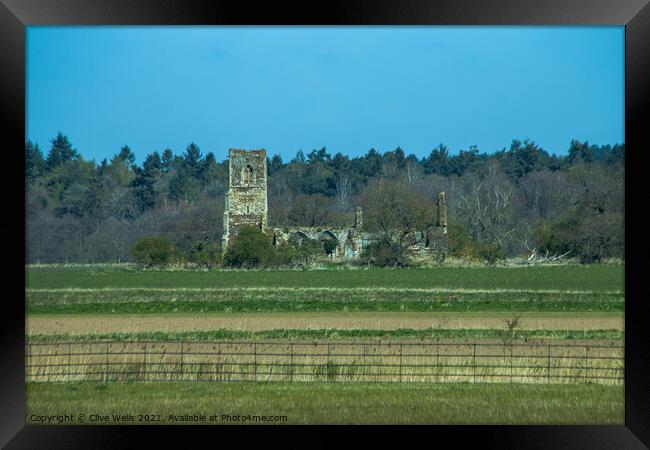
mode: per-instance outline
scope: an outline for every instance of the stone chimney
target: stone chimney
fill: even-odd
[[[354,228],[359,229],[363,228],[362,208],[359,206],[357,206],[355,211],[355,215]]]
[[[447,227],[447,216],[445,200],[445,193],[440,191],[438,201],[438,226],[443,227]]]

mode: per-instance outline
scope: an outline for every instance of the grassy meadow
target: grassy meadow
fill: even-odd
[[[401,384],[255,383],[158,382],[134,383],[111,382],[107,383],[35,384],[27,385],[28,408],[27,422],[37,423],[35,415],[50,415],[73,412],[85,414],[87,423],[91,414],[103,413],[109,415],[107,423],[125,423],[109,416],[130,413],[135,416],[134,424],[179,423],[178,419],[169,415],[194,414],[217,415],[216,423],[236,424],[245,423],[261,424],[250,420],[222,420],[220,416],[277,415],[286,416],[286,421],[276,421],[277,424],[618,424],[624,424],[623,387],[594,385],[458,384]],[[148,421],[139,422],[140,414],[149,416]]]
[[[293,289],[261,288],[253,290],[227,288],[197,291],[188,289],[168,288],[151,288],[147,290],[128,290],[107,287],[82,290],[65,289],[57,290],[29,290],[28,295],[28,313],[39,314],[62,314],[123,313],[140,314],[173,313],[195,313],[306,312],[368,311],[391,312],[443,312],[512,311],[623,312],[624,298],[622,293],[582,292],[544,292],[534,291],[522,292],[502,291],[456,292],[433,290],[421,290],[397,289],[383,292],[380,288]]]
[[[27,287],[31,289],[98,288],[229,288],[273,287],[304,288],[387,288],[391,289],[436,288],[443,290],[497,289],[563,291],[615,292],[622,293],[624,286],[624,269],[622,265],[579,265],[511,267],[454,267],[395,269],[369,268],[365,269],[283,270],[261,270],[239,271],[235,270],[193,271],[138,270],[132,267],[67,267],[54,265],[27,269]]]
[[[449,267],[394,270],[377,268],[359,269],[222,271],[140,270],[132,266],[83,267],[43,266],[26,268],[27,340],[33,344],[62,345],[114,345],[147,341],[171,349],[181,340],[204,346],[217,341],[241,341],[244,346],[257,342],[280,346],[352,342],[374,344],[444,343],[461,347],[474,344],[595,345],[622,346],[624,335],[624,267],[620,265],[568,265],[528,267]],[[155,384],[117,376],[110,382],[86,372],[76,377],[57,377],[56,368],[66,364],[51,356],[53,383],[28,383],[28,412],[37,414],[54,413],[68,407],[109,412],[134,413],[144,409],[164,415],[179,408],[226,411],[230,406],[239,413],[285,413],[293,423],[623,423],[623,387],[618,383],[584,384],[584,367],[574,365],[572,357],[558,361],[557,373],[566,365],[569,383],[534,384],[535,378],[511,378],[487,375],[474,384],[462,377],[441,379],[439,371],[410,384],[401,372],[396,384],[369,382],[356,372],[336,383],[320,383],[321,362],[306,365],[315,373],[283,383],[284,372],[249,384],[206,376],[203,381],[175,381],[173,376]],[[197,378],[209,363],[195,357]],[[619,371],[614,360],[603,360],[603,370]],[[231,361],[233,372],[247,363]],[[125,366],[140,364],[125,357]],[[352,357],[345,370],[355,370]],[[162,369],[172,360],[160,360]]]

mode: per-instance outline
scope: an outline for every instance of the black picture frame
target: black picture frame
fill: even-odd
[[[25,138],[25,27],[32,25],[406,25],[622,25],[626,26],[625,97],[626,193],[625,234],[626,238],[625,309],[625,426],[459,426],[425,427],[426,441],[433,444],[451,438],[455,447],[477,439],[483,447],[556,449],[565,448],[642,448],[650,443],[650,381],[648,334],[643,307],[643,259],[645,235],[641,215],[643,195],[642,170],[643,143],[648,143],[648,109],[650,89],[650,6],[647,0],[612,1],[608,0],[451,0],[437,1],[417,0],[401,3],[389,0],[335,1],[295,4],[186,0],[122,0],[116,1],[86,0],[0,0],[0,85],[1,97],[0,122],[9,128],[2,155],[11,169],[3,171],[11,189],[4,190],[10,198],[16,188],[24,189],[24,160],[22,154]],[[25,426],[25,387],[24,376],[25,326],[24,291],[25,271],[17,263],[26,252],[18,237],[24,234],[24,196],[14,195],[13,215],[2,221],[6,241],[16,243],[11,252],[5,251],[6,277],[20,294],[6,296],[3,303],[2,358],[0,392],[2,411],[0,443],[8,448],[117,448],[134,446],[134,437],[146,437],[148,446],[154,446],[150,439],[170,441],[172,433],[210,434],[212,439],[223,434],[223,427]],[[410,438],[411,430],[399,429],[398,439]],[[238,445],[256,437],[256,433],[245,433]],[[326,433],[320,433],[324,439],[337,439],[328,426]],[[374,436],[384,437],[386,430],[372,427]]]

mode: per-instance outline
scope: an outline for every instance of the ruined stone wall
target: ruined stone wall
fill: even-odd
[[[447,231],[446,226],[431,226],[427,231],[414,231],[409,239],[416,243],[408,248],[409,254],[416,260],[422,262],[434,261],[439,262],[444,260],[447,255]]]
[[[283,227],[269,228],[267,221],[268,214],[267,189],[267,167],[266,150],[251,150],[229,149],[229,187],[225,198],[223,246],[224,252],[229,242],[243,226],[253,226],[258,227],[273,237],[274,245],[278,245],[291,239],[304,237],[316,240],[336,240],[337,247],[333,257],[338,258],[355,258],[360,256],[365,246],[375,238],[372,234],[363,231],[363,218],[361,206],[355,209],[354,226],[341,228],[321,227]],[[410,248],[413,257],[419,260],[444,260],[447,252],[447,224],[444,192],[440,193],[438,201],[438,219],[436,225],[425,231],[414,231],[417,243]]]
[[[290,240],[294,239],[299,241],[304,238],[321,241],[333,239],[337,242],[337,247],[333,256],[336,258],[353,258],[359,256],[367,239],[367,235],[357,228],[339,228],[317,227],[297,227],[279,227],[271,229],[273,236],[274,245],[279,245]]]

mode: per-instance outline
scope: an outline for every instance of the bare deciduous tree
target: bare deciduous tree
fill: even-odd
[[[350,205],[350,200],[352,192],[352,184],[349,177],[347,175],[341,174],[338,179],[336,183],[336,209],[341,212],[348,210]]]
[[[399,183],[384,180],[375,183],[367,189],[362,201],[364,208],[365,224],[371,230],[379,232],[381,238],[404,249],[416,244],[426,237],[414,232],[418,230],[425,230],[435,223],[435,215],[433,205],[421,195],[408,189]]]
[[[496,177],[488,176],[481,180],[473,179],[468,189],[459,195],[458,213],[473,238],[479,242],[493,242],[503,246],[504,240],[515,232],[516,226],[511,222],[513,191],[512,185]]]

